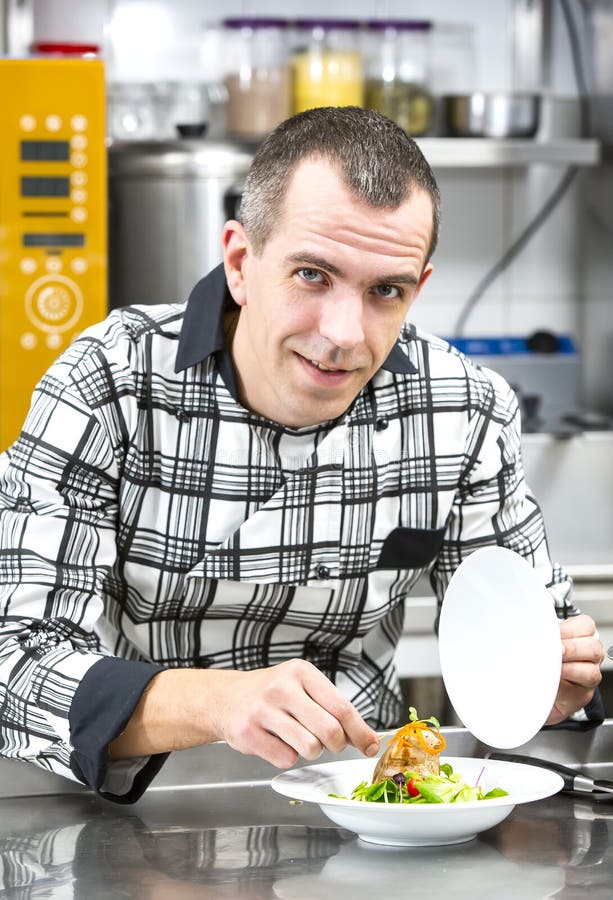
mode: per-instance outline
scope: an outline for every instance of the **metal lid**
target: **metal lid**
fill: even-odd
[[[378,19],[367,21],[367,27],[372,30],[381,30],[414,31],[423,32],[430,31],[432,27],[431,21],[427,20],[418,20],[410,19],[406,20],[392,19]]]
[[[349,30],[353,31],[359,29],[361,24],[359,20],[328,18],[311,18],[307,19],[300,19],[295,22],[296,26],[300,29],[311,29],[320,28],[328,30]]]
[[[223,19],[222,23],[226,28],[233,29],[250,28],[256,30],[262,28],[284,28],[288,26],[288,20],[277,17],[230,17]]]
[[[178,139],[165,141],[115,141],[110,145],[108,155],[109,175],[128,175],[134,177],[162,176],[179,177],[185,176],[214,177],[231,177],[245,174],[250,166],[256,148],[255,144],[238,142],[205,140]]]

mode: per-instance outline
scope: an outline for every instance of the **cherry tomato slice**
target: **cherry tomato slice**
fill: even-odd
[[[413,777],[406,783],[406,789],[408,793],[411,797],[416,797],[420,795],[420,792],[417,786],[417,784],[423,779],[415,777]]]

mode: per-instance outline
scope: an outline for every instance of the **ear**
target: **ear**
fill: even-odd
[[[420,278],[410,302],[409,308],[411,307],[417,298],[421,291],[425,283],[432,273],[433,271],[433,265],[430,263],[428,263],[421,274]]]
[[[237,304],[243,307],[246,303],[246,295],[244,266],[249,250],[249,244],[243,226],[237,220],[230,220],[225,223],[222,233],[222,245],[223,259],[226,279],[230,293]]]
[[[432,273],[434,269],[433,265],[429,262],[424,269],[418,283],[414,296],[415,299],[421,291],[425,283]]]

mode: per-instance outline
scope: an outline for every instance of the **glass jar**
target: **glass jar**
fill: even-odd
[[[431,49],[430,75],[432,92],[436,96],[443,96],[449,94],[467,94],[480,90],[480,80],[478,76],[474,26],[470,24],[436,23],[432,30],[430,43]]]
[[[428,69],[430,22],[418,20],[377,20],[368,23],[365,105],[385,115],[394,121],[408,133],[417,136],[425,134],[432,126],[434,103],[429,87],[429,73]]]
[[[229,135],[250,139],[256,139],[264,136],[291,113],[291,76],[288,59],[287,23],[284,19],[268,18],[227,18],[223,22],[226,48],[226,71],[224,81],[227,91],[226,127]]]
[[[292,60],[294,80],[293,101],[293,112],[298,113],[314,107],[355,105],[362,106],[364,101],[364,79],[362,54],[359,45],[359,23],[352,20],[300,20],[297,24],[297,46]]]
[[[156,107],[158,122],[158,140],[177,138],[179,136],[201,136],[207,131],[208,121],[208,107],[204,84],[193,82],[159,82],[155,88]]]
[[[141,140],[156,139],[158,135],[158,126],[154,85],[149,83],[134,83],[127,82],[110,84],[107,89],[107,128],[109,138],[113,140]]]

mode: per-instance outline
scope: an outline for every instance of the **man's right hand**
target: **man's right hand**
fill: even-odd
[[[112,742],[109,749],[112,760],[170,751],[222,740],[241,753],[256,755],[280,768],[290,768],[300,758],[315,761],[324,749],[339,753],[351,744],[367,756],[374,756],[379,748],[379,737],[364,721],[350,702],[316,667],[304,660],[294,659],[268,668],[245,671],[208,669],[171,669],[160,673],[149,684],[122,735]]]

